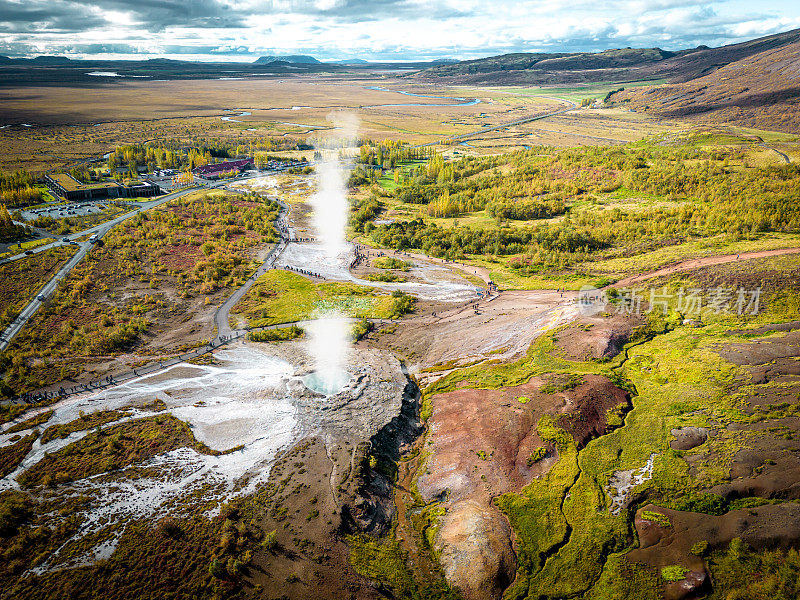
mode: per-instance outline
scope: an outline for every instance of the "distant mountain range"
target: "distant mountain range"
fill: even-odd
[[[417,78],[449,83],[508,85],[542,85],[605,81],[626,81],[656,79],[667,79],[673,81],[685,81],[702,76],[730,63],[768,50],[782,47],[800,40],[800,28],[791,31],[717,48],[704,46],[672,52],[656,48],[633,48],[611,49],[595,53],[513,53],[434,67],[418,73]]]
[[[253,64],[269,64],[277,62],[280,62],[292,64],[322,64],[322,62],[311,56],[305,55],[280,55],[276,56],[262,56],[255,60]]]
[[[41,65],[63,65],[72,62],[69,58],[62,56],[54,56],[43,55],[30,58],[12,58],[5,56],[0,56],[0,63],[31,63]]]
[[[212,63],[161,58],[138,60],[112,61],[96,59],[72,59],[62,56],[51,56],[43,55],[30,58],[12,58],[5,56],[0,56],[0,64],[8,63],[46,65],[76,65],[99,62],[106,63],[110,62],[162,64],[217,64]],[[277,63],[296,65],[350,65],[354,66],[373,65],[385,65],[391,63],[384,63],[357,58],[342,59],[327,61],[321,61],[311,55],[267,55],[258,58],[250,64],[259,65],[273,65]],[[460,62],[456,59],[444,58],[426,62],[409,62],[400,64],[412,64],[424,66],[454,64]]]

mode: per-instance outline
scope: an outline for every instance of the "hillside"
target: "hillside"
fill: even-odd
[[[624,103],[635,109],[664,117],[688,117],[714,123],[730,123],[762,129],[800,133],[800,40],[787,46],[768,50],[726,65],[709,74],[687,82],[656,87],[632,89],[613,94],[609,100],[618,103]]]
[[[655,48],[633,48],[611,49],[596,53],[514,53],[431,68],[418,74],[417,78],[445,83],[508,85],[540,85],[605,81],[627,81],[665,78],[673,82],[687,81],[708,74],[725,65],[766,51],[784,47],[800,40],[800,29],[716,48],[700,47],[673,52]]]

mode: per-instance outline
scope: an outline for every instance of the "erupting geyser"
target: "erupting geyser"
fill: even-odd
[[[314,210],[314,222],[317,235],[328,257],[334,258],[351,250],[345,239],[345,230],[348,214],[348,205],[345,185],[347,173],[341,159],[341,150],[353,143],[357,129],[357,120],[354,115],[338,114],[328,118],[336,124],[337,137],[324,140],[321,145],[326,146],[316,164],[316,169],[318,180],[316,193],[310,199]],[[349,373],[345,370],[350,343],[348,318],[334,310],[323,313],[307,327],[309,339],[309,350],[314,359],[314,371],[303,379],[304,384],[313,391],[326,395],[336,394],[344,388],[350,379]]]
[[[314,210],[314,225],[319,239],[329,257],[334,257],[350,249],[346,243],[344,233],[347,220],[348,208],[345,187],[345,171],[339,160],[335,151],[324,151],[321,159],[317,161],[316,168],[318,179],[318,187],[316,192],[310,200]]]
[[[343,389],[350,379],[350,375],[345,369],[350,342],[349,337],[349,320],[344,316],[335,312],[329,312],[322,315],[307,326],[310,350],[315,362],[315,371],[303,378],[304,384],[311,390],[324,395],[334,395]]]

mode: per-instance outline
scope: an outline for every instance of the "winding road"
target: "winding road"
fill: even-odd
[[[687,260],[639,275],[624,278],[606,287],[623,287],[652,278],[714,265],[724,264],[736,261],[769,257],[790,254],[800,253],[800,247],[795,247],[734,254],[712,256]]]
[[[479,130],[449,137],[445,139],[450,142],[458,142],[482,135],[488,132],[497,131],[511,127],[543,119],[570,112],[578,108],[577,104],[564,98],[559,101],[570,104],[568,108],[548,113],[531,116],[490,127],[484,127]],[[441,145],[442,140],[420,144],[414,147],[423,147],[435,145]]]
[[[69,274],[86,256],[94,244],[88,241],[78,243],[79,250],[34,296],[32,300],[24,307],[18,316],[0,335],[0,351],[5,350],[14,338],[47,299],[55,290],[59,283],[65,279]],[[88,235],[97,235],[97,239],[102,239],[113,227],[130,219],[141,213],[152,209],[172,200],[203,189],[217,189],[230,185],[231,181],[216,182],[200,187],[193,187],[169,193],[152,201],[144,202],[136,209],[103,223],[77,233],[72,237],[84,237]],[[44,245],[31,251],[34,255],[64,244],[60,241]],[[26,258],[31,255],[22,254],[0,261],[1,265]],[[254,177],[259,177],[263,174],[259,174],[237,180],[237,182]]]
[[[214,321],[217,331],[217,340],[222,340],[240,332],[233,330],[230,326],[230,311],[247,293],[258,279],[261,276],[274,267],[275,262],[293,237],[290,232],[288,239],[282,236],[279,242],[270,251],[262,264],[253,275],[224,302],[214,314]],[[283,207],[276,221],[279,230],[284,228],[289,232],[289,226],[287,218],[289,206],[280,200],[275,200]]]

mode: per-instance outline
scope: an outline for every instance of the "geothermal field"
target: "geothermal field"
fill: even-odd
[[[277,3],[267,8],[210,1],[201,6],[60,4],[0,11],[0,131],[0,600],[795,600],[800,597],[800,130],[797,106],[800,30],[777,31],[799,15],[773,7],[738,17],[727,6],[641,2],[626,7],[529,5],[436,7],[390,2],[366,13],[352,3]]]

